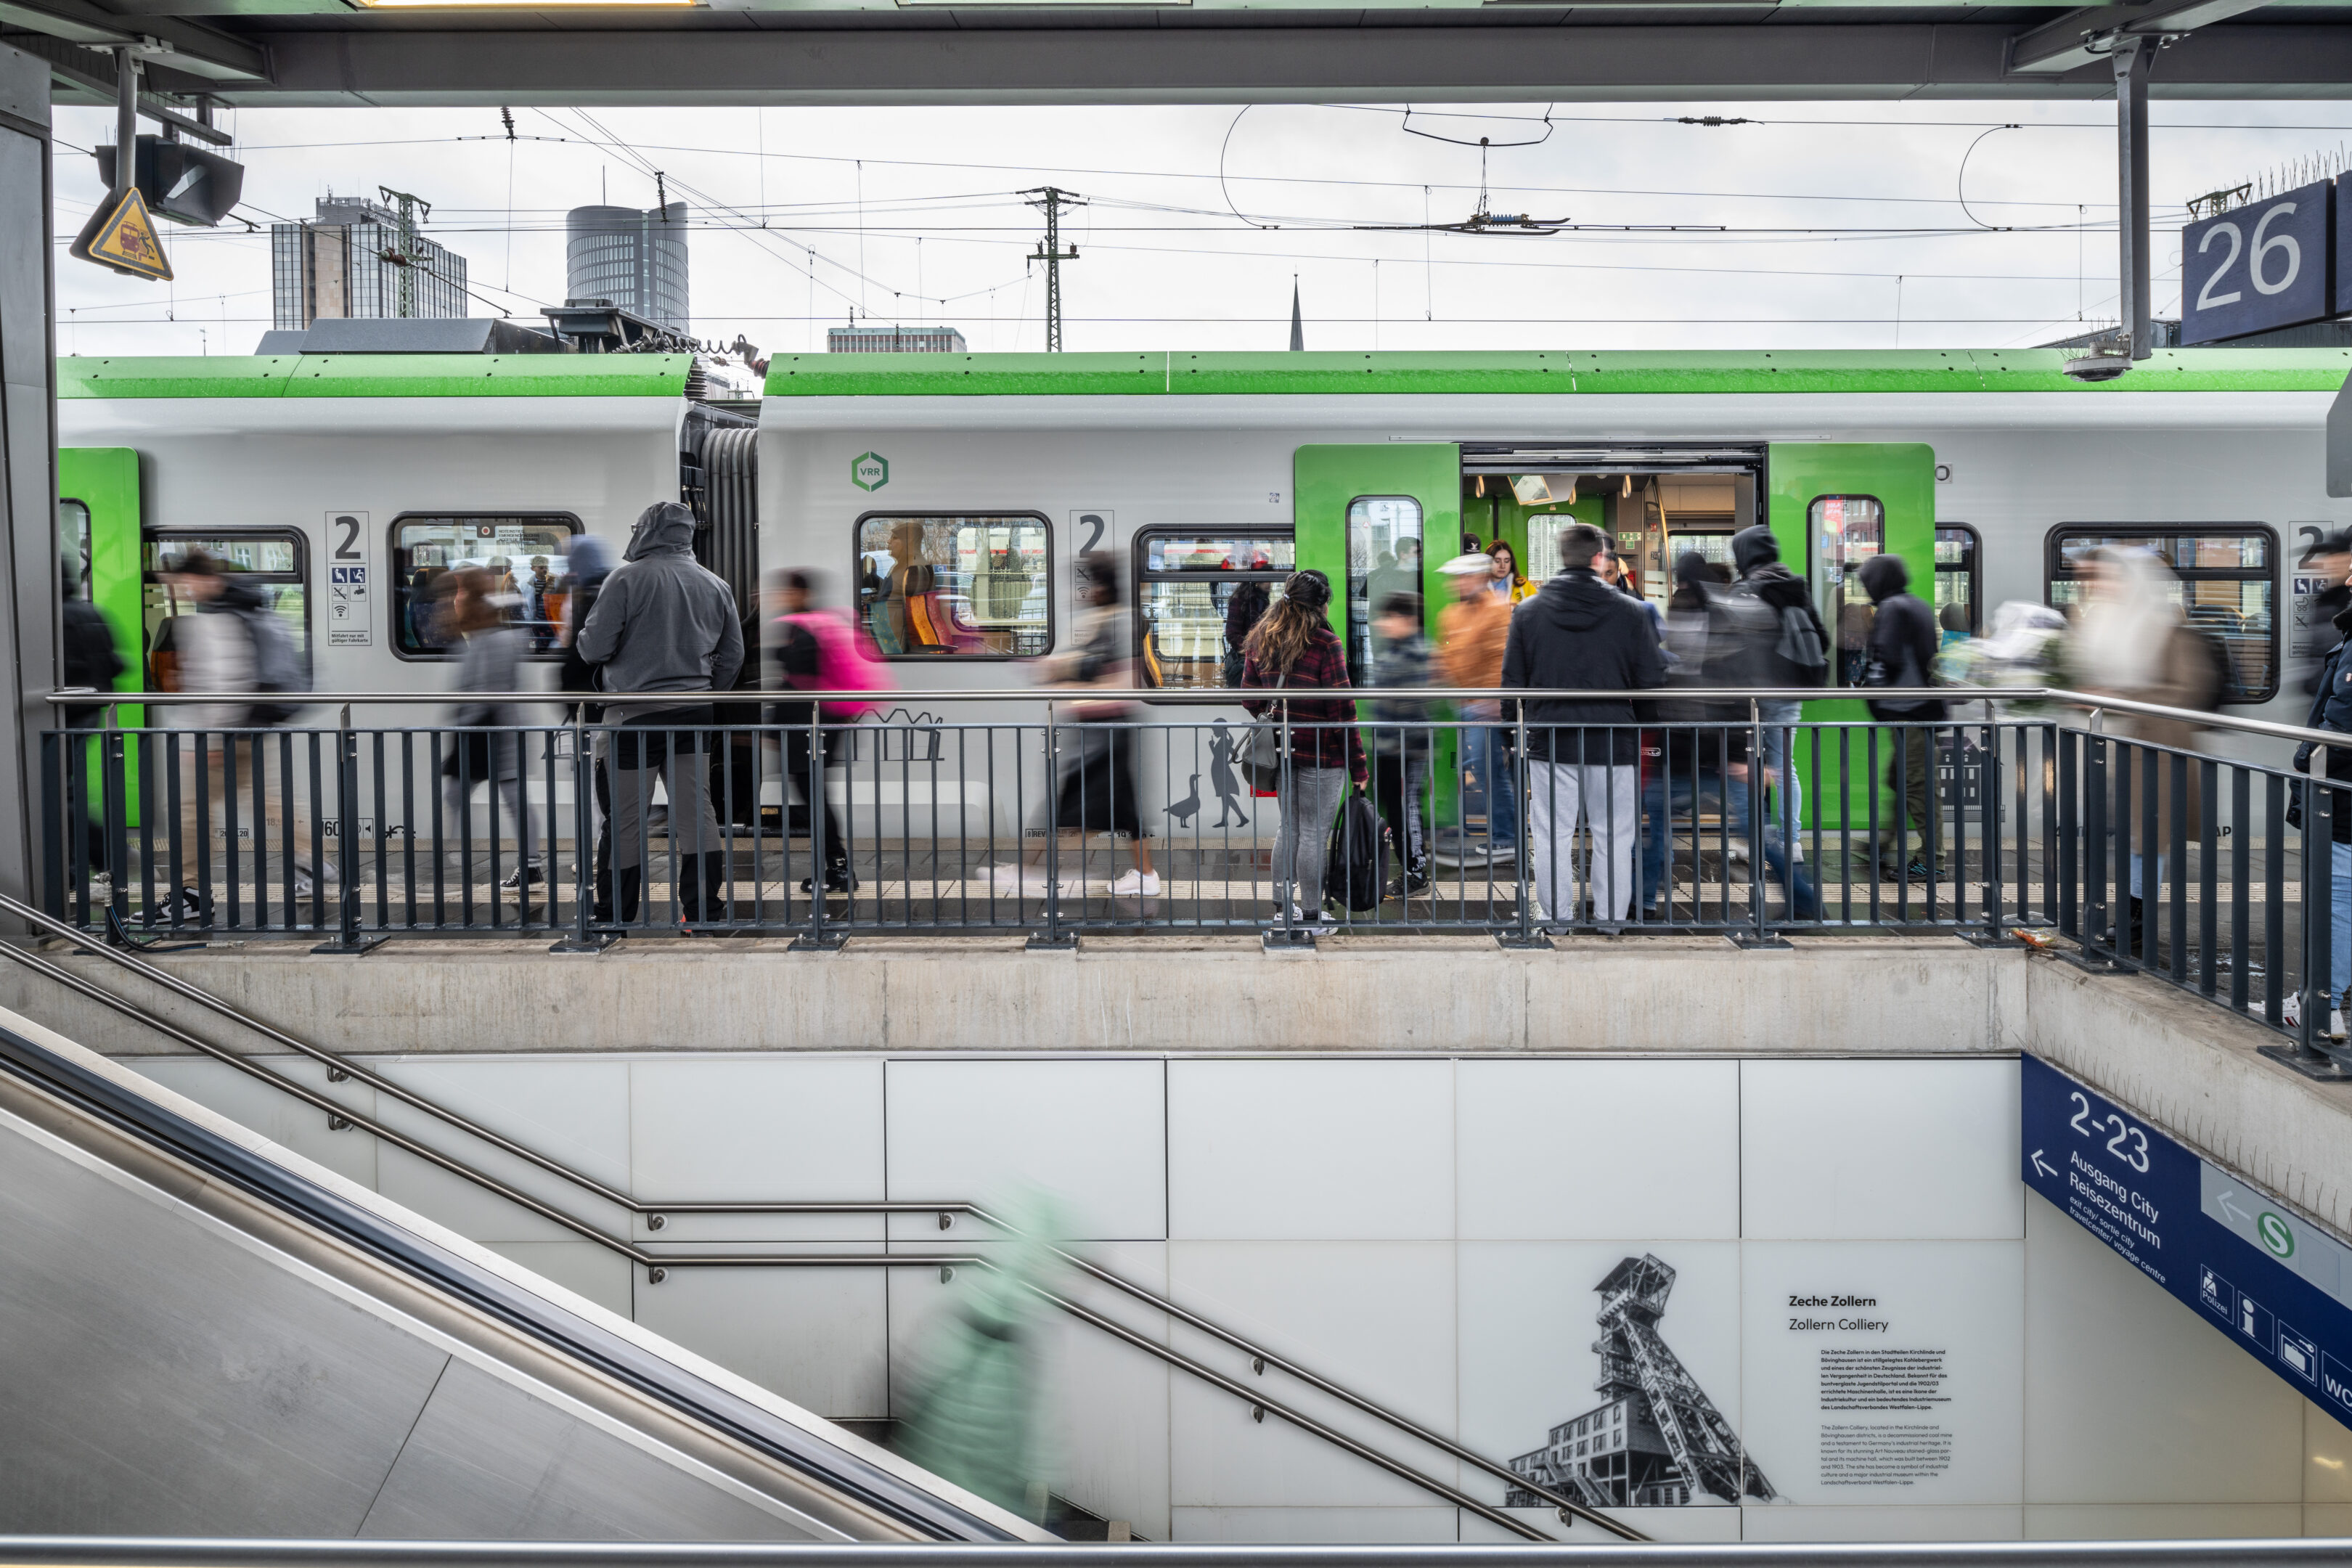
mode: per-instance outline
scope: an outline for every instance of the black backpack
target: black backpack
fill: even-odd
[[[1363,791],[1351,788],[1343,805],[1328,842],[1325,889],[1328,898],[1350,912],[1366,912],[1378,909],[1386,888],[1385,851],[1381,817]]]

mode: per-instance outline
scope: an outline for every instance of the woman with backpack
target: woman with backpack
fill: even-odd
[[[1331,923],[1322,910],[1328,833],[1350,782],[1360,791],[1368,786],[1369,772],[1356,727],[1355,702],[1346,698],[1296,699],[1287,694],[1302,690],[1344,690],[1350,688],[1344,649],[1327,622],[1332,592],[1328,579],[1319,570],[1294,573],[1244,643],[1241,688],[1278,692],[1283,695],[1244,700],[1249,712],[1263,722],[1288,717],[1290,745],[1276,789],[1280,814],[1274,855],[1277,917],[1286,911],[1293,924],[1310,929]]]

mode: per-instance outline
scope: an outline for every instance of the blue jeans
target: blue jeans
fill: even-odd
[[[1765,824],[1754,815],[1748,780],[1725,776],[1719,770],[1701,768],[1696,777],[1687,767],[1654,770],[1643,787],[1643,843],[1641,888],[1643,910],[1654,910],[1664,878],[1666,856],[1675,821],[1696,823],[1696,808],[1701,797],[1711,795],[1720,802],[1735,837],[1744,831],[1753,854],[1760,848],[1765,858],[1768,889],[1780,886],[1789,890],[1791,915],[1800,919],[1819,919],[1820,907],[1816,890],[1803,864],[1790,865],[1781,834],[1765,831]]]
[[[2340,1000],[2348,987],[2352,987],[2352,843],[2331,843],[2331,994]]]
[[[1791,727],[1801,721],[1801,701],[1795,700],[1759,702],[1758,714],[1763,726],[1761,766],[1769,773],[1769,783],[1779,796],[1770,816],[1776,825],[1785,821],[1792,836],[1802,834],[1802,783],[1794,762],[1793,745],[1797,731]]]
[[[1516,782],[1516,766],[1506,743],[1513,731],[1504,727],[1490,726],[1465,731],[1465,762],[1475,773],[1486,794],[1489,844],[1498,847],[1517,845],[1520,819]]]

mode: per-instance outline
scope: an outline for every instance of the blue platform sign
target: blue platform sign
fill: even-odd
[[[2182,232],[2182,317],[2179,341],[2184,344],[2209,343],[2329,317],[2336,307],[2334,182],[2321,181],[2250,203],[2187,226]]]
[[[2352,1424],[2352,1249],[2064,1073],[2028,1054],[2021,1059],[2022,1178],[2032,1187],[2303,1394]]]

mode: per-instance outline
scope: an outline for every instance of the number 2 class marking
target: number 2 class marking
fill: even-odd
[[[347,515],[340,515],[334,520],[336,524],[343,530],[343,536],[334,548],[334,558],[347,560],[357,560],[362,553],[358,547],[361,526],[357,518]]]

